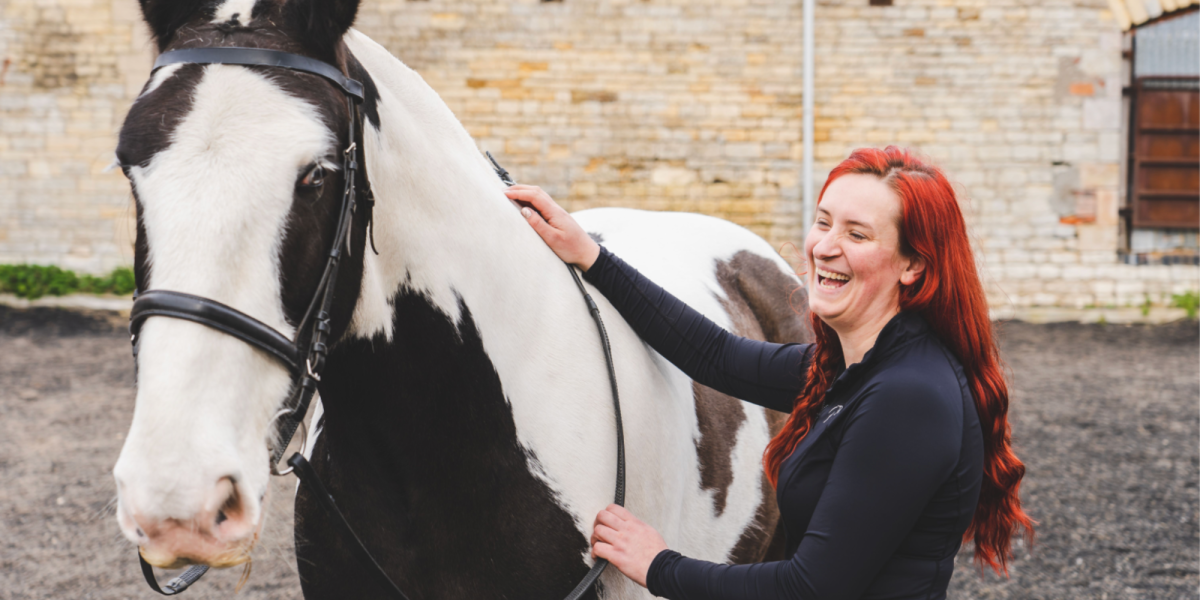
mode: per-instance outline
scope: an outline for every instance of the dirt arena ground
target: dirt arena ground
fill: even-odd
[[[1200,475],[1200,338],[1195,322],[1159,326],[1035,325],[1012,322],[1001,325],[1004,354],[1011,372],[1016,447],[1029,468],[1022,493],[1028,512],[1040,522],[1035,546],[1019,545],[1007,579],[989,573],[981,577],[971,564],[969,546],[961,552],[949,597],[989,599],[1132,598],[1198,598],[1200,543],[1197,484]],[[141,580],[133,548],[120,537],[113,516],[114,485],[110,475],[134,408],[132,361],[120,317],[101,313],[85,314],[48,309],[16,310],[0,306],[0,599],[55,598],[88,599],[158,598]],[[299,598],[300,592],[292,554],[290,494],[295,480],[277,478],[270,496],[269,521],[256,554],[249,582],[237,597],[249,599]],[[195,600],[231,597],[241,569],[212,573],[183,597]]]

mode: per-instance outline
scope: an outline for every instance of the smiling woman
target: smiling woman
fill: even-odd
[[[1017,492],[1025,468],[1009,448],[1008,395],[962,216],[947,178],[903,149],[859,149],[832,171],[820,198],[816,218],[806,238],[808,296],[815,344],[774,344],[737,337],[701,316],[595,242],[540,189],[516,185],[508,196],[523,203],[527,221],[563,260],[580,266],[648,344],[699,383],[756,404],[791,414],[764,454],[765,473],[775,489],[786,537],[784,560],[746,565],[727,565],[685,557],[631,511],[613,505],[597,514],[591,549],[658,596],[681,599],[944,598],[961,542],[974,539],[976,561],[1004,571],[1016,527],[1032,535],[1032,521],[1022,512]]]
[[[918,313],[964,371],[983,432],[984,464],[979,502],[964,539],[974,538],[976,561],[1004,570],[1014,527],[1022,527],[1032,537],[1032,522],[1021,509],[1017,491],[1025,468],[1010,448],[1010,428],[1007,420],[1008,398],[982,287],[978,276],[965,225],[953,188],[940,171],[927,165],[905,150],[889,146],[886,150],[859,149],[832,171],[820,196],[819,214],[805,243],[810,266],[809,289],[820,288],[816,271],[826,260],[865,265],[887,264],[882,291],[885,321],[900,313]],[[816,340],[813,359],[808,367],[809,382],[783,430],[769,445],[765,459],[768,475],[776,473],[786,457],[805,436],[821,406],[826,387],[850,361],[850,354],[862,348],[863,339],[869,337],[868,350],[881,330],[842,318],[840,313],[819,314],[837,304],[825,300],[839,297],[838,291],[817,290],[809,297]],[[852,240],[849,244],[827,244],[835,213],[842,215]],[[869,234],[890,238],[885,249],[872,252]],[[858,219],[874,223],[871,232],[854,231]],[[880,323],[881,317],[863,312],[860,319]],[[857,300],[878,306],[879,298]]]
[[[848,174],[830,181],[823,194],[813,225],[805,241],[805,249],[810,267],[810,307],[815,315],[839,332],[847,365],[859,362],[885,324],[898,312],[900,286],[912,286],[924,272],[924,259],[902,248],[899,226],[901,204],[897,195],[883,179],[869,174]]]

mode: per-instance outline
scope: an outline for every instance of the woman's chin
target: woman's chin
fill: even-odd
[[[816,297],[816,293],[809,296],[809,306],[810,312],[831,326],[835,324],[844,313],[844,307],[842,307],[823,298]]]
[[[808,296],[810,309],[821,318],[832,317],[838,314],[844,313],[851,302],[849,296],[851,291],[849,283],[844,283],[836,287],[823,285],[819,282],[810,289]]]

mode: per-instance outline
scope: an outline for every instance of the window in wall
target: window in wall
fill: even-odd
[[[1200,263],[1200,245],[1196,234],[1200,229],[1200,11],[1193,10],[1134,29],[1129,141],[1128,184],[1126,222],[1129,239],[1130,263]]]

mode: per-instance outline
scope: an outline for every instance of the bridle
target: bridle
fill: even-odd
[[[328,352],[332,307],[341,257],[351,252],[350,232],[359,196],[367,211],[368,238],[374,250],[372,219],[374,201],[355,137],[363,132],[361,105],[364,99],[364,86],[328,63],[291,53],[255,48],[226,47],[178,50],[163,53],[156,59],[152,72],[171,64],[219,64],[279,67],[320,76],[338,87],[346,95],[350,116],[347,147],[343,150],[344,189],[334,239],[328,251],[325,268],[292,340],[241,311],[211,299],[169,290],[148,290],[136,293],[130,317],[131,342],[135,359],[138,353],[140,330],[148,318],[157,316],[188,320],[218,330],[263,351],[286,366],[293,379],[291,392],[277,416],[278,443],[271,450],[270,469],[273,476],[294,473],[309,489],[343,535],[356,542],[349,546],[359,560],[368,565],[378,584],[395,598],[409,600],[364,546],[302,453],[294,453],[287,461],[288,468],[280,471],[278,464],[304,418],[318,386]],[[616,378],[608,337],[597,307],[573,267],[567,266],[598,328],[603,343],[613,398],[617,431],[617,482],[614,503],[623,506],[625,478],[623,432]],[[160,588],[152,568],[139,553],[139,561],[148,586],[165,596],[181,593],[203,576],[210,567],[196,564]],[[577,600],[592,587],[608,563],[600,558],[565,600]],[[488,154],[499,177],[510,186],[514,181]]]

